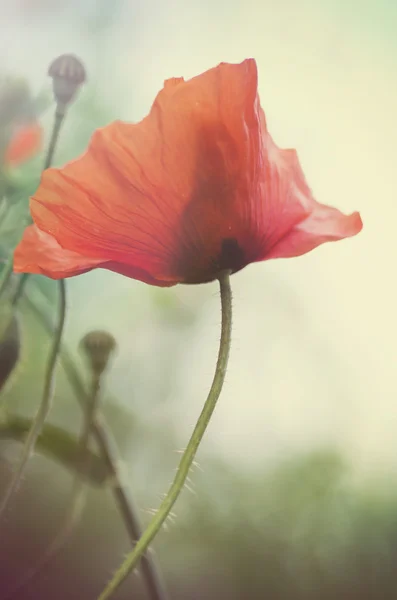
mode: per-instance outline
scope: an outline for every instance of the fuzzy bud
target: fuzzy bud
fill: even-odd
[[[107,366],[110,357],[116,348],[116,342],[113,336],[107,332],[103,331],[92,331],[85,335],[80,342],[80,347],[88,358],[92,371],[99,376],[103,373]]]
[[[76,57],[65,53],[54,60],[49,67],[48,74],[53,80],[53,91],[57,103],[65,107],[74,99],[76,93],[80,87],[86,80],[86,72],[82,62]]]

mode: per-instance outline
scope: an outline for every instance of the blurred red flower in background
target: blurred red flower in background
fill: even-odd
[[[3,161],[6,167],[15,167],[32,158],[40,151],[42,144],[42,130],[39,124],[35,122],[17,126],[12,134],[4,155]]]
[[[154,285],[169,286],[178,283],[202,283],[216,279],[222,270],[238,271],[250,263],[275,258],[303,255],[324,242],[337,240],[357,234],[363,226],[358,212],[346,217],[337,209],[317,203],[306,182],[295,151],[279,149],[269,135],[257,91],[257,70],[255,60],[249,59],[240,64],[222,64],[188,81],[179,78],[168,80],[158,95],[148,116],[137,124],[116,122],[95,132],[86,154],[62,168],[46,170],[36,193],[31,199],[31,209],[34,225],[27,228],[14,256],[14,269],[19,272],[41,273],[53,278],[73,276],[97,267],[106,268]]]

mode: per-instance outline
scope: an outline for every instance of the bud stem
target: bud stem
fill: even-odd
[[[24,292],[25,287],[29,279],[29,274],[27,273],[23,273],[20,278],[14,294],[11,299],[11,304],[14,308],[17,305]]]
[[[54,121],[54,125],[52,131],[50,142],[47,152],[44,165],[44,170],[50,167],[53,161],[54,154],[57,143],[59,137],[61,126],[63,122],[65,115],[66,111],[66,107],[58,102],[56,109]]]
[[[41,432],[44,423],[51,406],[52,393],[53,389],[53,378],[64,326],[66,310],[66,297],[64,281],[60,279],[59,286],[59,309],[58,322],[54,334],[53,342],[48,362],[42,399],[23,448],[17,469],[14,474],[3,498],[0,505],[0,519],[7,507],[11,498],[21,482],[23,476],[28,462],[34,450],[36,441]]]
[[[191,466],[199,446],[210,420],[221,392],[226,373],[231,339],[232,317],[232,297],[230,285],[230,272],[224,272],[219,279],[220,284],[222,311],[222,319],[221,340],[215,374],[209,394],[186,449],[183,454],[174,480],[166,496],[154,517],[132,551],[128,554],[125,560],[97,600],[108,600],[116,591],[128,575],[137,564],[144,553],[161,528],[183,488]]]
[[[3,272],[1,273],[0,282],[0,298],[7,286],[11,276],[13,272],[13,256],[11,255],[7,260],[5,264]]]
[[[54,123],[51,135],[50,143],[46,155],[44,165],[44,170],[50,167],[52,163],[61,128],[66,112],[66,107],[62,104],[58,102],[56,109]],[[0,298],[6,288],[11,276],[13,272],[13,254],[8,259],[0,278]],[[29,215],[29,225],[32,221]]]
[[[66,288],[64,280],[58,280],[59,294],[59,311],[57,327],[54,332],[53,341],[46,372],[44,388],[41,402],[28,435],[22,451],[19,463],[3,498],[0,504],[0,519],[5,511],[13,495],[17,489],[21,481],[30,458],[33,453],[37,439],[40,434],[46,418],[51,407],[51,403],[53,392],[53,386],[54,374],[62,337],[66,313]],[[60,128],[65,112],[58,110],[58,104],[55,115],[55,121],[51,137],[51,141],[47,153],[44,168],[48,168],[52,161],[57,141],[59,137]],[[0,297],[5,288],[13,271],[13,256],[11,255],[8,260],[7,264],[0,280]],[[21,288],[13,304],[15,306],[26,282],[29,279],[27,275],[23,277]]]

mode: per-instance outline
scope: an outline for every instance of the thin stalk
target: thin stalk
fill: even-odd
[[[3,498],[0,504],[0,520],[14,493],[17,489],[21,481],[30,458],[33,453],[37,439],[40,434],[47,416],[51,407],[55,369],[63,332],[66,313],[66,288],[64,280],[59,280],[58,284],[59,290],[59,307],[58,322],[54,334],[53,341],[47,367],[42,398],[39,408],[35,416],[21,455],[19,463]],[[60,109],[59,104],[57,104],[51,138],[44,164],[44,170],[51,165],[59,136],[61,126],[66,112]],[[0,297],[6,287],[13,271],[13,256],[10,256],[0,279]],[[20,285],[12,302],[15,307],[29,275],[24,275],[21,280]]]
[[[182,490],[199,446],[209,423],[222,389],[225,377],[230,347],[232,323],[232,297],[230,283],[230,275],[228,271],[223,273],[219,279],[220,285],[222,312],[222,323],[219,353],[214,377],[210,391],[186,449],[183,454],[173,482],[165,498],[161,504],[156,514],[144,532],[134,548],[129,554],[97,600],[108,600],[115,592],[138,563],[144,553],[163,525]]]
[[[45,170],[51,166],[59,137],[61,126],[64,120],[66,114],[64,108],[57,105],[51,137],[44,163],[43,170]],[[0,298],[6,288],[11,276],[13,272],[13,255],[10,255],[6,262],[6,263],[0,278]],[[28,224],[32,224],[32,220],[29,214]]]
[[[14,308],[16,306],[23,294],[26,285],[29,279],[29,273],[25,273],[20,276],[18,283],[18,284],[14,293],[11,299],[11,304]]]
[[[1,501],[0,508],[0,519],[7,508],[10,500],[20,484],[29,460],[34,451],[35,444],[40,433],[51,406],[53,392],[54,374],[63,331],[64,327],[66,311],[66,297],[64,281],[60,279],[59,284],[59,312],[46,372],[44,388],[41,402],[32,424],[21,454],[18,465],[4,496]]]
[[[44,171],[51,166],[53,159],[62,124],[66,113],[64,107],[61,107],[57,104],[52,132],[50,141],[45,160],[44,165]]]
[[[13,272],[13,256],[11,255],[7,260],[1,274],[0,281],[0,297],[1,297],[8,284]]]

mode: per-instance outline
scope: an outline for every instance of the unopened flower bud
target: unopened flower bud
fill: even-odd
[[[20,356],[21,345],[20,330],[19,324],[14,312],[12,311],[8,305],[3,305],[0,309],[0,390],[4,387],[10,376],[16,366]]]
[[[48,75],[53,78],[53,91],[57,103],[65,107],[73,100],[76,93],[79,88],[86,80],[86,74],[85,69],[82,63],[77,57],[68,54],[64,54],[55,59],[51,64],[48,71]]]
[[[107,332],[103,331],[92,331],[85,335],[80,342],[80,346],[89,360],[92,371],[97,375],[101,375],[107,366],[110,356],[116,347],[116,342],[113,336]]]

